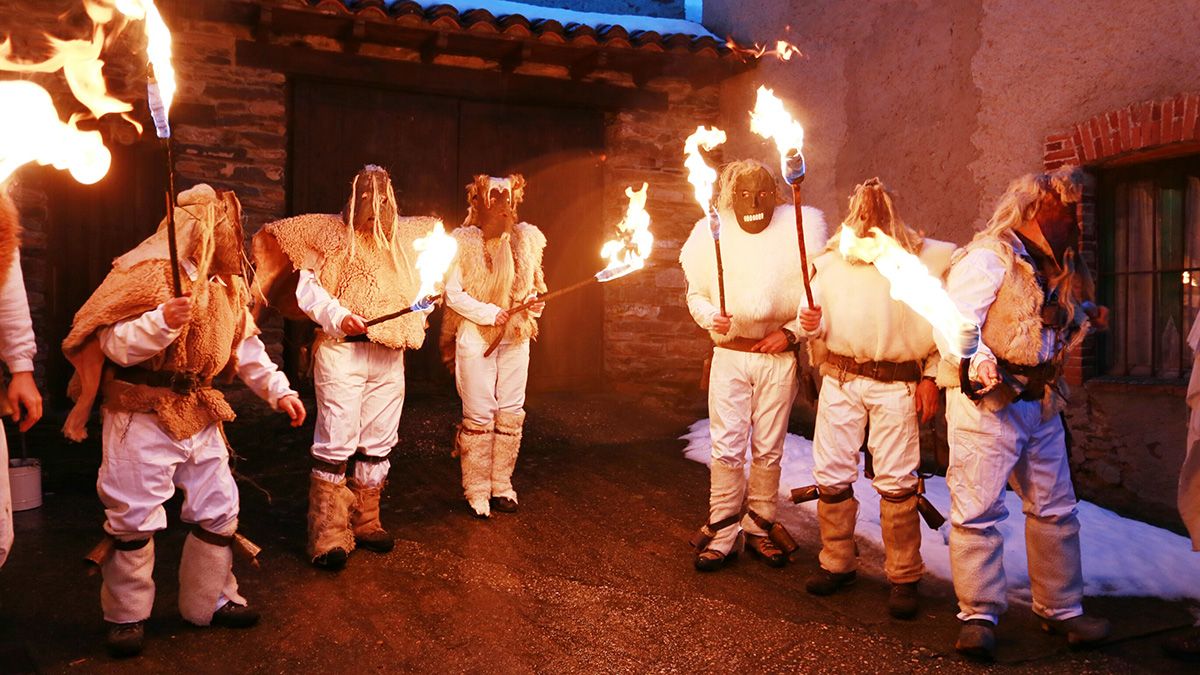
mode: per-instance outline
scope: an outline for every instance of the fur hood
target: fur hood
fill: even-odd
[[[782,204],[775,209],[770,223],[761,233],[751,235],[742,230],[731,212],[721,212],[722,230],[720,240],[727,312],[734,318],[730,336],[761,337],[763,324],[774,323],[775,327],[794,318],[804,297],[803,280],[798,244],[794,210],[792,204]],[[679,258],[691,291],[704,294],[714,306],[720,306],[715,251],[708,218],[698,221],[681,249]],[[822,211],[806,205],[803,209],[805,240],[810,262],[827,244],[827,227]]]

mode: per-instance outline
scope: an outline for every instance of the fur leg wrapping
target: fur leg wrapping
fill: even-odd
[[[310,473],[310,485],[308,519],[308,535],[307,552],[311,561],[337,548],[341,548],[348,553],[354,549],[354,537],[350,527],[350,512],[355,503],[355,495],[343,484],[337,484],[323,479]]]
[[[179,610],[185,621],[200,626],[208,626],[217,607],[217,602],[221,597],[240,605],[248,603],[238,592],[238,586],[232,570],[233,552],[229,545],[221,545],[203,541],[193,533],[189,533],[185,541],[179,572]]]
[[[854,536],[858,507],[858,501],[852,497],[839,500],[836,494],[830,501],[822,497],[818,503],[818,519],[822,545],[819,557],[819,562],[822,569],[837,574],[849,573],[857,568],[857,551]]]
[[[506,497],[516,502],[517,496],[512,484],[512,476],[518,456],[523,433],[523,425],[526,413],[522,411],[518,413],[499,412],[496,416],[491,475],[491,496],[496,497]]]
[[[897,497],[881,494],[880,505],[881,526],[885,552],[885,573],[889,581],[894,584],[903,584],[918,581],[922,576],[924,569],[920,551],[921,540],[920,521],[917,506],[918,496],[914,493]]]
[[[386,534],[380,519],[380,504],[383,485],[372,487],[365,487],[352,478],[349,482],[349,488],[355,497],[355,501],[351,516],[351,525],[355,537],[362,538],[382,533]]]
[[[105,620],[114,623],[130,623],[148,619],[151,613],[155,594],[155,586],[152,575],[154,563],[154,542],[151,538],[144,546],[135,550],[115,550],[102,566],[101,606]]]
[[[746,481],[742,466],[733,467],[714,459],[710,468],[710,508],[709,523],[715,523],[739,513],[742,509],[746,488]],[[717,532],[708,548],[727,554],[734,548],[740,529],[737,523]]]
[[[765,519],[772,522],[776,520],[778,497],[778,490],[781,473],[781,466],[758,466],[751,463],[747,500],[749,509]],[[767,533],[747,516],[743,521],[743,527],[748,533],[764,537]]]
[[[464,496],[475,513],[481,516],[490,516],[489,501],[491,494],[492,457],[495,434],[491,428],[483,428],[464,420],[459,429],[456,439],[456,444],[461,463]]]

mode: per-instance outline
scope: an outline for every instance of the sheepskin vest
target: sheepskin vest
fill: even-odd
[[[223,374],[231,374],[236,368],[236,351],[241,342],[255,328],[246,320],[249,291],[242,277],[232,277],[225,283],[215,280],[192,281],[183,276],[184,291],[193,294],[193,319],[170,346],[135,368],[184,374],[206,383]],[[71,331],[64,343],[64,352],[71,358],[84,349],[98,331],[124,320],[134,319],[172,297],[170,263],[164,260],[150,259],[125,269],[114,269],[76,315]],[[163,430],[176,440],[188,439],[212,423],[234,420],[234,412],[219,391],[208,386],[186,391],[126,382],[114,378],[112,367],[107,367],[102,377],[103,405],[107,410],[155,414]],[[72,395],[78,395],[78,383],[72,380]],[[197,286],[201,283],[207,285],[202,293]]]
[[[1018,365],[1037,366],[1042,343],[1044,290],[1038,282],[1034,268],[1028,260],[1015,254],[1012,246],[997,239],[985,239],[967,246],[967,251],[977,246],[987,248],[1002,258],[1007,264],[1007,271],[982,328],[982,338],[997,357]]]
[[[725,295],[726,313],[732,316],[731,327],[726,336],[710,331],[710,337],[717,346],[727,343],[736,337],[760,339],[797,317],[798,308],[805,296],[793,205],[785,204],[777,207],[768,226],[758,234],[749,234],[741,229],[732,213],[721,213],[722,230],[720,239]],[[691,292],[700,292],[715,308],[721,306],[714,244],[708,219],[704,218],[696,224],[682,248],[679,259]],[[822,212],[812,207],[803,207],[806,246],[808,251],[820,251],[826,244],[826,227]]]
[[[511,284],[496,283],[495,274],[489,267],[485,254],[485,241],[481,230],[474,226],[461,226],[452,233],[459,245],[455,262],[462,278],[463,288],[471,298],[506,309],[523,303],[529,295],[546,291],[542,262],[546,239],[543,233],[534,225],[522,222],[515,226],[509,240],[513,271]],[[515,314],[502,326],[477,326],[481,337],[489,343],[502,334],[514,341],[535,339],[538,333],[538,320],[527,311]],[[444,317],[443,334],[456,335],[465,318],[448,307]]]
[[[240,277],[233,277],[233,282],[227,285],[215,280],[205,281],[207,291],[198,296],[195,283],[186,284],[193,296],[193,317],[177,339],[161,353],[136,367],[152,370],[189,374],[204,383],[222,375],[231,376],[237,368],[236,350],[247,334],[246,308],[249,301],[248,289]],[[178,441],[190,437],[212,423],[233,421],[235,414],[219,390],[206,386],[182,395],[168,388],[128,383],[118,379],[110,379],[104,386],[104,408],[116,411],[154,413],[165,431]]]
[[[274,236],[296,270],[309,269],[314,271],[320,284],[348,310],[369,320],[399,310],[415,301],[419,286],[412,241],[427,234],[437,219],[423,217],[400,217],[394,244],[395,252],[379,248],[370,236],[355,232],[352,246],[347,226],[339,215],[309,214],[270,223],[263,228]],[[371,341],[393,349],[419,349],[424,341],[425,315],[421,313],[410,314],[368,327],[367,336]]]

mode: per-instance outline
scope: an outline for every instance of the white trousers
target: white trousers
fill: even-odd
[[[239,507],[238,489],[231,473],[224,437],[216,424],[211,424],[192,437],[178,442],[163,431],[153,414],[102,411],[103,456],[98,476],[97,489],[106,513],[105,530],[120,541],[144,539],[167,526],[164,503],[173,496],[176,486],[184,491],[181,520],[217,534],[230,535],[236,529]]]
[[[851,486],[858,477],[859,457],[865,431],[869,422],[868,448],[872,454],[875,475],[873,485],[878,492],[896,494],[914,489],[918,480],[914,474],[920,462],[919,431],[914,398],[915,384],[899,382],[886,383],[863,377],[840,382],[837,377],[825,376],[820,390],[813,445],[815,482],[821,487],[841,491]]]
[[[212,423],[190,438],[178,442],[162,430],[153,414],[117,412],[102,409],[103,455],[96,486],[106,514],[105,531],[120,541],[145,540],[168,525],[163,504],[172,497],[177,487],[185,492],[180,519],[216,534],[228,536],[236,532],[239,509],[238,490],[230,469],[227,445],[218,425]],[[116,551],[104,565],[101,598],[105,619],[117,623],[140,621],[150,616],[154,598],[152,571],[154,563],[153,542],[136,551]],[[209,581],[224,589],[206,600],[214,611],[228,600],[244,603],[230,568],[231,558],[223,568],[210,567],[186,580],[181,579],[180,602],[193,598],[202,582]],[[189,558],[185,547],[185,567]]]
[[[714,347],[710,372],[708,401],[713,465],[721,464],[730,469],[742,469],[749,449],[752,466],[773,470],[780,466],[791,408],[798,388],[794,353],[766,354],[744,352]],[[741,509],[746,486],[730,495],[715,480],[710,486],[710,523],[726,518]],[[725,554],[731,549],[741,528],[758,537],[765,534],[747,515],[739,526],[731,526],[719,531],[709,547]]]
[[[347,461],[358,452],[373,458],[386,458],[398,440],[398,427],[405,395],[404,350],[395,350],[370,342],[345,342],[323,339],[315,350],[313,371],[317,401],[317,412],[312,453],[313,457],[334,464]],[[378,487],[384,483],[391,463],[385,459],[375,462],[355,462],[355,479],[365,487]],[[328,472],[313,470],[326,480],[340,484],[342,477]]]
[[[950,549],[953,579],[962,620],[981,618],[996,622],[1007,607],[1007,586],[1003,565],[1004,538],[997,526],[1009,515],[1004,503],[1006,483],[1010,483],[1022,500],[1025,517],[1026,544],[1034,612],[1048,619],[1067,619],[1082,614],[1083,581],[1081,567],[1076,500],[1071,481],[1063,427],[1059,416],[1043,422],[1040,402],[1017,401],[994,413],[971,402],[958,388],[947,389],[947,414],[950,454],[947,482],[951,496],[951,522]]]
[[[0,568],[4,564],[11,550],[14,538],[12,500],[8,472],[9,464],[7,444],[4,428],[0,424]]]
[[[490,356],[483,356],[488,345],[477,337],[466,333],[460,333],[456,340],[455,366],[457,387],[462,402],[464,419],[481,429],[493,427],[496,413],[501,412],[516,414],[522,412],[525,400],[530,356],[530,341],[502,342]]]

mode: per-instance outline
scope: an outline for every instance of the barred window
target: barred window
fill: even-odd
[[[1100,338],[1101,368],[1107,376],[1172,380],[1187,377],[1194,357],[1185,340],[1200,308],[1200,156],[1187,157],[1106,170],[1099,174],[1097,211],[1098,283],[1101,301],[1109,305],[1112,312],[1111,331]]]

